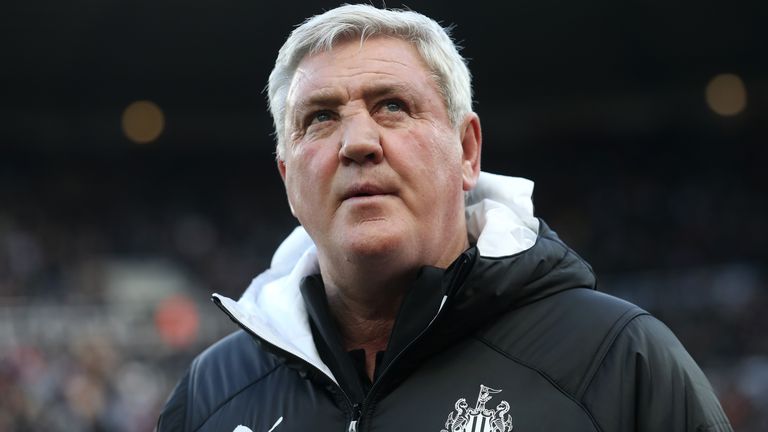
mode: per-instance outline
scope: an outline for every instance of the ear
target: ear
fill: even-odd
[[[482,136],[479,116],[475,113],[469,113],[462,123],[460,130],[460,134],[462,149],[462,164],[463,186],[464,191],[469,191],[475,187],[480,171],[480,165],[482,141]]]
[[[284,183],[285,183],[286,177],[286,167],[285,162],[281,158],[277,158],[277,167],[281,177]]]
[[[286,187],[286,191],[287,199],[289,206],[291,212],[294,217],[296,217],[296,212],[295,212],[287,192],[286,177],[287,168],[284,160],[277,158],[277,167],[284,184]]]

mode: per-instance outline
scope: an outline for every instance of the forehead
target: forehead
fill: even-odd
[[[308,55],[299,63],[288,91],[288,104],[292,105],[314,95],[342,90],[350,97],[355,97],[357,92],[363,92],[369,88],[383,85],[395,88],[408,88],[437,91],[437,86],[428,67],[417,50],[411,43],[395,38],[381,36],[368,39],[361,43],[359,39],[355,39],[339,42],[329,51]]]

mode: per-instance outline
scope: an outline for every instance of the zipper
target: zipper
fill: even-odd
[[[445,295],[442,300],[439,308],[435,315],[421,332],[416,336],[394,357],[382,372],[378,380],[372,386],[367,396],[361,404],[354,404],[360,411],[356,411],[357,415],[350,424],[348,432],[356,432],[358,424],[364,410],[376,396],[376,392],[387,373],[391,368],[416,342],[420,340],[431,327],[442,311],[445,304],[449,296],[459,282],[464,280],[466,265],[470,260],[464,252],[460,258],[456,272],[452,278]]]
[[[460,256],[456,271],[452,277],[448,287],[446,290],[446,297],[452,295],[458,284],[466,278],[467,269],[467,265],[470,260],[466,252]]]
[[[440,308],[437,313],[426,327],[400,351],[392,360],[382,372],[379,378],[372,386],[367,396],[359,407],[359,409],[357,417],[353,417],[353,420],[350,424],[348,432],[356,432],[359,420],[362,416],[362,413],[374,398],[376,391],[380,386],[379,383],[382,382],[388,371],[390,370],[391,366],[397,362],[405,352],[421,338],[431,326],[431,325],[439,315],[440,312],[445,301],[443,301]]]
[[[352,419],[348,428],[348,432],[357,432],[357,425],[361,416],[362,412],[362,403],[356,403],[352,408],[353,412]]]

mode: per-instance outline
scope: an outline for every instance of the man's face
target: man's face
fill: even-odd
[[[340,43],[331,51],[306,57],[299,65],[287,96],[285,156],[278,164],[292,210],[317,245],[321,262],[383,262],[416,267],[423,265],[447,266],[467,245],[464,211],[463,191],[473,188],[479,171],[480,131],[478,118],[472,113],[457,127],[452,127],[443,97],[414,46],[398,39],[379,37],[367,40],[361,47],[359,40]]]

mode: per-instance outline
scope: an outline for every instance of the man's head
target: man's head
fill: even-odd
[[[450,40],[435,22],[412,12],[379,11],[369,6],[345,6],[311,19],[292,34],[291,39],[311,30],[319,36],[328,36],[330,26],[346,36],[330,37],[315,48],[310,44],[293,60],[284,46],[275,71],[280,68],[281,61],[291,65],[282,87],[269,86],[282,146],[278,159],[278,165],[293,212],[316,243],[323,276],[340,279],[345,276],[332,274],[351,263],[355,271],[368,267],[391,272],[407,272],[424,265],[447,266],[467,245],[463,192],[473,188],[478,176],[481,139],[479,121],[471,109],[467,71],[460,56],[447,70],[450,74],[441,79],[411,34],[424,31],[412,27],[418,23],[435,27],[450,45]],[[451,109],[453,97],[445,97],[444,82],[452,82],[457,75],[466,77],[461,108]],[[357,33],[346,22],[367,19],[371,21]],[[370,17],[387,16],[389,21],[374,28]],[[411,33],[402,36],[400,27],[411,28]],[[455,73],[454,66],[464,72]]]
[[[471,75],[458,49],[449,36],[450,29],[442,27],[432,19],[412,11],[386,10],[363,4],[342,6],[308,19],[293,31],[280,50],[274,67],[269,78],[268,90],[269,106],[274,122],[277,145],[277,156],[281,159],[285,148],[285,119],[286,97],[296,69],[303,58],[314,53],[329,51],[339,42],[357,39],[361,41],[376,36],[387,36],[410,42],[416,49],[432,74],[443,98],[453,125],[458,126],[464,116],[472,111]]]

